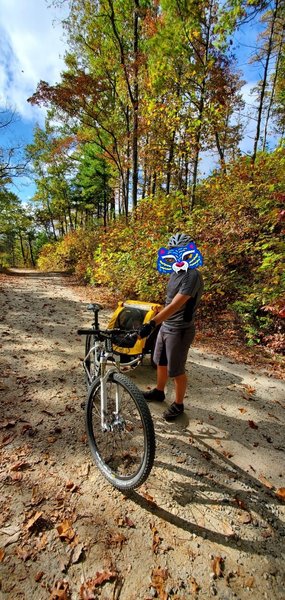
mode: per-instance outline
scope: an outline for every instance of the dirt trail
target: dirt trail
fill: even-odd
[[[285,599],[284,562],[284,493],[285,483],[284,460],[284,424],[285,382],[220,356],[207,354],[196,346],[190,351],[188,363],[189,376],[188,405],[185,415],[176,424],[166,424],[161,417],[165,406],[150,405],[156,427],[157,445],[155,465],[147,483],[126,497],[107,484],[91,461],[84,429],[84,415],[80,405],[85,395],[84,379],[81,365],[82,341],[76,334],[77,326],[90,324],[84,305],[86,290],[70,286],[68,279],[55,274],[44,274],[15,271],[13,276],[1,275],[1,327],[0,484],[1,505],[0,520],[0,599],[66,600],[93,599],[116,600],[166,600],[211,599]],[[145,364],[130,373],[137,386],[145,389],[155,382],[155,373],[146,359]],[[107,322],[110,311],[103,311],[102,322]],[[170,402],[172,389],[170,384],[166,400]]]

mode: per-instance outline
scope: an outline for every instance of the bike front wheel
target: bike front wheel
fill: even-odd
[[[153,423],[149,409],[141,392],[127,377],[119,373],[111,372],[106,382],[107,402],[103,425],[101,417],[101,398],[100,377],[94,381],[89,391],[86,407],[86,427],[89,445],[96,465],[104,476],[112,485],[121,490],[130,490],[140,486],[147,478],[152,468],[155,454],[155,435]]]

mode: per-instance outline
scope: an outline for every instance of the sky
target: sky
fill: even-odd
[[[60,80],[60,74],[64,66],[63,60],[65,49],[63,33],[59,18],[60,10],[49,6],[50,2],[43,0],[0,0],[0,111],[2,112],[7,106],[16,111],[17,116],[13,125],[1,130],[1,144],[13,147],[31,142],[33,138],[33,130],[36,124],[44,126],[45,111],[37,107],[33,107],[26,101],[35,91],[40,80],[44,80],[52,84]],[[26,202],[33,193],[34,188],[30,181],[17,179],[15,193]]]
[[[0,0],[0,112],[8,106],[16,111],[17,118],[13,126],[1,130],[1,145],[13,146],[30,143],[33,138],[33,129],[36,124],[44,125],[45,109],[31,106],[27,100],[35,91],[40,79],[52,84],[60,80],[60,74],[64,67],[65,43],[60,18],[64,16],[62,10],[50,6],[52,0]],[[256,41],[256,25],[250,23],[245,30],[239,32],[235,38],[235,46],[237,50],[238,63],[243,72],[246,83],[242,91],[248,108],[253,107],[254,99],[251,91],[261,74],[257,65],[248,65],[248,58],[252,54],[254,45]],[[34,189],[32,183],[24,179],[16,180],[16,189],[12,190],[25,202],[33,195]],[[241,146],[242,152],[248,152],[252,150],[255,127],[255,119],[249,119],[246,136]],[[206,155],[202,168],[207,170],[209,160]]]

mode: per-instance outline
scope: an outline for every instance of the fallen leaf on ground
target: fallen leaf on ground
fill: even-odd
[[[24,562],[28,560],[32,557],[33,557],[33,551],[31,547],[27,545],[24,545],[16,547],[16,552],[17,556],[23,560]]]
[[[258,425],[252,420],[248,420],[248,424],[250,428],[254,429],[258,429]]]
[[[2,562],[5,556],[5,552],[1,547],[0,549],[0,562]]]
[[[274,487],[271,482],[266,479],[263,474],[260,474],[258,478],[261,483],[266,487],[267,487],[267,488],[272,490]]]
[[[193,577],[191,577],[190,580],[191,591],[193,594],[197,594],[199,592],[200,588],[200,587],[197,582],[195,578]]]
[[[242,514],[238,516],[238,519],[239,523],[246,524],[250,523],[252,520],[251,514],[248,512],[243,512]]]
[[[85,600],[93,600],[95,587],[100,586],[106,582],[116,579],[118,575],[116,571],[107,571],[97,572],[95,577],[89,579],[81,585],[80,590],[80,599]]]
[[[72,541],[75,536],[75,532],[72,528],[72,524],[70,521],[66,520],[56,527],[57,530],[60,538],[68,541]]]
[[[135,524],[127,515],[123,517],[118,517],[116,520],[117,525],[120,527],[122,527],[135,528]]]
[[[211,460],[212,458],[211,454],[210,453],[206,451],[202,451],[201,453],[203,457],[207,460]]]
[[[167,600],[168,596],[167,592],[165,590],[165,583],[168,577],[168,573],[167,569],[165,569],[159,566],[159,567],[153,569],[151,576],[151,584],[156,590],[160,599],[161,600]]]
[[[142,492],[142,496],[146,499],[148,503],[154,506],[157,506],[157,504],[154,499],[150,494],[147,493],[149,492]]]
[[[6,436],[5,435],[1,443],[0,447],[3,447],[9,444],[15,439],[16,435],[16,433],[13,433],[13,434]]]
[[[285,488],[280,488],[275,491],[276,496],[282,501],[285,502]]]
[[[254,394],[256,392],[256,388],[253,387],[249,385],[245,385],[244,388],[246,392],[250,395]]]
[[[246,579],[245,579],[244,583],[244,587],[246,588],[250,588],[251,589],[254,585],[255,580],[253,576],[251,576]]]
[[[247,412],[247,409],[242,407],[237,409],[242,413],[240,414],[243,414]]]
[[[243,509],[243,510],[247,510],[245,509],[247,508],[245,502],[241,499],[237,497],[235,497],[235,501],[239,507]]]
[[[230,458],[234,456],[233,455],[230,451],[223,450],[222,453],[226,458]]]
[[[9,419],[7,419],[3,421],[2,422],[0,425],[0,429],[2,429],[6,428],[6,429],[14,427],[17,421],[15,420]]]
[[[10,467],[10,470],[13,471],[18,471],[23,470],[31,467],[30,463],[29,463],[25,461],[20,461]]]
[[[218,556],[214,558],[212,562],[212,570],[216,578],[217,577],[221,577],[223,576],[224,564],[223,558],[220,556]]]
[[[83,557],[84,548],[84,544],[82,543],[77,545],[73,552],[71,560],[72,564],[75,564],[79,562]]]
[[[121,550],[123,544],[125,543],[127,539],[123,534],[119,533],[115,533],[111,534],[107,541],[108,545],[119,546]]]
[[[155,526],[151,526],[152,534],[153,534],[152,547],[152,552],[155,554],[157,554],[159,549],[160,544],[162,540],[162,539],[159,535],[157,528]]]
[[[33,516],[29,518],[28,522],[25,524],[25,528],[28,530],[32,529],[38,521],[42,518],[43,514],[43,512],[39,512],[38,510]]]
[[[68,600],[70,596],[69,591],[69,585],[67,581],[61,581],[57,582],[55,587],[52,591],[49,600]]]

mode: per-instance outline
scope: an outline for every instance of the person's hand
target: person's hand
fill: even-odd
[[[149,336],[155,328],[156,327],[156,323],[152,320],[151,321],[143,325],[143,327],[139,330],[138,334],[141,339],[143,339]]]

